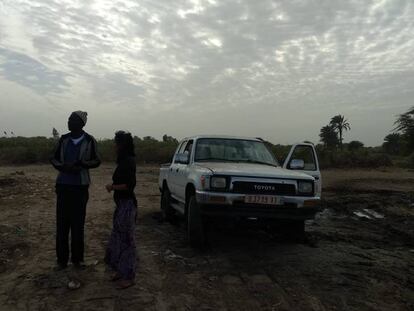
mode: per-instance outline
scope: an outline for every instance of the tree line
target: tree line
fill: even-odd
[[[48,163],[51,156],[56,146],[59,135],[55,129],[51,138],[43,137],[4,137],[0,138],[0,164],[21,164]],[[178,145],[178,140],[165,134],[160,141],[150,136],[142,137],[142,138],[135,136],[134,141],[136,147],[138,163],[151,163],[155,164],[169,162]],[[110,162],[116,161],[112,139],[97,140],[99,153],[103,161]]]
[[[349,120],[342,115],[333,116],[329,123],[320,129],[320,144],[315,145],[323,168],[336,167],[340,168],[347,167],[376,167],[394,165],[409,167],[414,167],[414,106],[408,111],[397,116],[394,126],[390,134],[385,137],[382,146],[376,147],[365,147],[361,141],[352,141],[344,144],[344,135],[352,129]],[[60,136],[57,130],[53,128],[51,138],[41,137],[13,137],[9,136],[0,138],[0,164],[18,164],[47,163],[56,145],[56,141]],[[141,137],[134,136],[134,141],[137,151],[137,163],[143,163],[154,164],[165,163],[170,161],[179,143],[177,139],[166,134],[159,140],[151,136]],[[109,139],[98,140],[99,153],[104,161],[114,161],[113,140]],[[290,149],[289,145],[275,145],[268,143],[278,159],[282,164]]]
[[[343,139],[344,133],[351,130],[350,122],[343,115],[337,115],[331,118],[329,124],[321,128],[319,136],[321,144],[317,146],[319,154],[325,166],[340,167],[364,167],[385,166],[395,164],[406,167],[414,167],[414,106],[407,111],[397,116],[394,125],[389,134],[384,138],[382,146],[365,148],[363,143],[359,141],[352,141],[346,144],[343,143]]]
[[[391,131],[384,139],[382,146],[383,151],[392,155],[409,155],[414,152],[414,106],[406,112],[398,116],[394,124],[394,127]],[[349,131],[351,129],[350,124],[346,118],[340,114],[332,118],[329,124],[321,128],[319,136],[321,142],[325,148],[332,149],[338,148],[343,149],[343,135],[345,131]],[[362,142],[358,141],[352,141],[347,144],[350,150],[356,150],[364,146]]]
[[[385,137],[383,147],[385,151],[391,154],[406,155],[410,154],[414,152],[414,106],[408,111],[398,116],[397,120],[395,122],[393,132]]]

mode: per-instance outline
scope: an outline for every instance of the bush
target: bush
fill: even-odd
[[[51,155],[53,151],[55,144],[55,140],[43,137],[33,137],[31,138],[18,137],[14,138],[0,138],[0,163],[7,164],[29,164],[41,162],[47,162]]]
[[[352,151],[356,151],[359,150],[364,147],[364,144],[362,142],[358,141],[352,141],[347,144],[348,150]]]
[[[322,148],[318,148],[318,152],[320,164],[321,168],[375,168],[387,166],[392,166],[392,162],[391,158],[387,154],[373,151],[368,148],[362,148],[357,151],[350,151],[330,150]]]
[[[15,138],[0,138],[0,164],[14,164],[18,165],[22,164],[49,163],[49,160],[52,155],[57,142],[54,138],[36,137],[29,138],[21,137]],[[163,163],[171,161],[176,148],[178,144],[176,140],[172,139],[166,139],[166,141],[161,141],[151,138],[141,139],[135,136],[134,140],[136,148],[137,162],[142,163]],[[98,152],[104,162],[114,162],[116,158],[114,150],[114,144],[113,140],[106,139],[98,141]]]

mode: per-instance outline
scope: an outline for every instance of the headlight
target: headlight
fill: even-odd
[[[298,184],[298,193],[301,194],[312,194],[313,192],[313,182],[305,181],[299,181]]]
[[[225,189],[227,186],[227,179],[224,177],[212,177],[210,182],[212,190],[213,189]]]

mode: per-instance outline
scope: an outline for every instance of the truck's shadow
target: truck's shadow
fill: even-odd
[[[264,224],[254,220],[249,221],[230,222],[228,221],[219,221],[209,222],[206,231],[207,240],[205,246],[199,249],[203,253],[222,250],[227,252],[233,250],[250,252],[259,249],[273,248],[276,246],[291,247],[296,248],[298,245],[316,247],[316,242],[313,236],[309,232],[304,235],[298,235],[291,231],[288,224],[280,222],[275,222],[271,224]],[[175,245],[181,247],[185,247],[186,243],[186,230],[183,219],[177,219],[173,224],[162,221],[160,213],[154,213],[143,216],[143,222],[150,223],[155,226],[164,233],[164,239],[170,246]]]

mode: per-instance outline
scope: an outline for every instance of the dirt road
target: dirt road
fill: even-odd
[[[159,222],[155,216],[159,208],[159,193],[157,187],[157,168],[138,168],[139,223],[137,234],[139,256],[137,285],[125,291],[117,291],[108,280],[102,260],[106,242],[110,232],[113,208],[112,197],[104,191],[103,185],[110,180],[112,167],[104,166],[94,172],[86,225],[87,239],[86,259],[88,266],[85,271],[77,272],[71,269],[61,273],[53,273],[54,259],[55,200],[53,191],[55,172],[48,166],[0,167],[0,310],[305,310],[414,310],[414,171],[324,171],[324,210],[315,221],[307,223],[307,232],[310,242],[303,244],[287,241],[283,233],[273,233],[246,227],[216,228],[210,235],[210,247],[201,253],[186,246],[184,228]],[[82,280],[82,289],[70,292],[66,287],[69,277]]]

